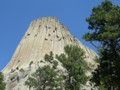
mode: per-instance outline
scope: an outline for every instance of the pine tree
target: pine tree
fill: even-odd
[[[101,3],[101,4],[97,6],[92,9],[92,14],[86,20],[89,24],[89,30],[93,30],[92,31],[87,33],[82,37],[85,39],[90,42],[97,47],[100,56],[99,60],[100,62],[98,68],[93,72],[93,76],[91,80],[98,86],[104,85],[102,86],[108,90],[119,90],[120,88],[120,6],[116,5],[114,5],[108,0],[106,0]],[[97,45],[95,45],[94,41],[98,42]]]
[[[64,77],[65,81],[65,90],[80,90],[82,84],[83,86],[86,82],[88,78],[85,73],[86,73],[89,68],[87,65],[86,61],[83,59],[85,59],[85,55],[83,50],[77,46],[67,45],[66,47],[65,45],[64,51],[65,49],[65,54],[62,54],[58,56],[57,54],[56,57],[62,64],[63,66],[67,71],[67,74],[65,78]]]
[[[6,84],[5,84],[3,79],[4,77],[1,71],[0,73],[0,90],[5,90],[5,88]]]
[[[50,63],[50,65],[46,65],[42,66],[42,67],[38,65],[38,66],[37,70],[33,73],[31,77],[28,77],[27,81],[25,82],[25,86],[26,84],[29,88],[30,89],[31,87],[35,89],[36,90],[62,90],[63,86],[62,88],[63,79],[62,75],[59,74],[59,70],[57,70],[57,65],[58,65],[57,61],[55,61],[53,57],[53,53],[51,51],[49,56],[47,53],[44,58],[47,63]]]

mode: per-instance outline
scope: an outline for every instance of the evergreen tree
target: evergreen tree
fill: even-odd
[[[67,47],[66,45],[64,49],[65,53],[66,54],[62,54],[58,56],[57,54],[56,57],[56,58],[62,63],[64,68],[67,70],[67,74],[65,78],[65,90],[80,90],[82,84],[85,84],[88,78],[85,73],[86,73],[89,68],[88,68],[87,64],[84,59],[85,59],[85,55],[82,49],[77,46],[67,45]]]
[[[5,90],[5,88],[6,84],[4,82],[3,77],[4,79],[2,72],[0,72],[0,90]]]
[[[58,75],[58,73],[53,69],[55,68],[53,68],[48,65],[42,67],[38,67],[38,68],[34,74],[30,77],[28,79],[25,83],[25,85],[28,85],[30,89],[32,87],[36,90],[62,90],[61,87],[62,89],[61,84],[62,86],[62,80],[61,82],[62,78],[62,77]]]
[[[100,62],[98,68],[93,72],[93,76],[91,80],[98,86],[102,86],[101,85],[108,90],[120,90],[120,6],[116,5],[114,5],[108,0],[106,0],[101,3],[101,4],[97,6],[92,9],[92,14],[86,20],[89,24],[89,25],[88,29],[93,31],[87,33],[82,37],[85,39],[90,42],[97,47],[98,50],[100,55]],[[95,43],[96,40],[98,42],[96,46]],[[99,46],[98,44],[99,42]]]
[[[35,90],[62,90],[63,86],[62,88],[63,79],[61,75],[59,75],[59,70],[57,70],[57,63],[58,65],[57,61],[55,61],[53,57],[53,53],[51,51],[49,56],[47,53],[44,58],[47,63],[50,63],[50,65],[46,65],[42,67],[40,66],[38,66],[38,69],[34,72],[36,73],[33,73],[31,77],[28,77],[27,82],[26,80],[25,85],[29,86],[29,90],[32,86]]]

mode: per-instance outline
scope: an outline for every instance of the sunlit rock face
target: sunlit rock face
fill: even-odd
[[[77,45],[82,48],[85,52],[86,56],[86,60],[88,63],[95,64],[94,60],[93,59],[97,56],[95,52],[89,48],[83,45],[79,40],[75,38],[63,24],[61,24],[59,20],[54,17],[42,17],[44,18],[37,19],[31,22],[31,23],[27,31],[23,37],[15,51],[15,52],[12,58],[8,64],[3,70],[3,72],[5,76],[5,80],[7,83],[7,90],[29,90],[24,84],[25,81],[30,74],[34,72],[36,67],[35,66],[38,62],[43,60],[45,54],[49,54],[50,50],[51,51],[55,54],[59,54],[64,53],[64,46],[71,44],[73,45]],[[33,62],[33,66],[31,68],[30,66],[30,62]],[[41,66],[43,64],[42,62]]]

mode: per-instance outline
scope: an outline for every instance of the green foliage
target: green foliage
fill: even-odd
[[[120,18],[119,19],[120,15],[120,7],[112,4],[110,1],[105,1],[100,5],[98,6],[93,8],[91,16],[86,19],[86,20],[89,24],[89,27],[88,28],[94,32],[90,33],[90,32],[85,34],[83,37],[84,38],[89,41],[102,41],[100,42],[110,39],[116,39],[120,37],[120,28],[119,24]]]
[[[56,71],[54,69],[47,65],[48,66],[39,67],[36,71],[32,76],[33,77],[29,77],[27,81],[26,80],[25,85],[28,85],[30,89],[32,87],[36,89],[37,90],[61,90],[61,86],[60,86],[62,82],[61,81],[60,75],[58,78],[58,75]]]
[[[44,59],[47,63],[48,62],[52,63],[53,59],[53,52],[51,50],[50,55],[46,54],[45,55]]]
[[[91,81],[96,82],[94,83],[98,86],[101,86],[101,82],[104,87],[108,89],[106,90],[111,90],[120,89],[120,6],[114,5],[108,0],[103,1],[101,4],[97,6],[92,9],[92,14],[86,20],[89,24],[89,25],[88,29],[92,31],[87,33],[82,37],[85,39],[88,41],[89,41],[94,45],[96,46],[94,42],[95,41],[99,42],[99,45],[97,47],[100,55],[99,64],[100,64],[97,69],[93,72],[93,76],[91,80]]]
[[[99,88],[101,90],[107,90],[105,87],[104,81],[103,83],[101,80]]]
[[[47,53],[44,58],[46,62],[48,62],[52,65],[46,65],[42,67],[38,66],[37,70],[33,73],[31,77],[29,77],[25,83],[25,85],[29,86],[30,89],[32,87],[36,90],[61,90],[63,88],[62,85],[63,81],[63,77],[60,75],[59,74],[59,70],[58,70],[55,68],[53,67],[57,67],[58,64],[57,61],[55,61],[53,57],[53,53],[51,51],[49,56]]]
[[[58,63],[55,59],[54,61],[53,52],[51,50],[50,55],[46,54],[45,55],[44,59],[45,61],[51,63],[49,64],[53,65],[53,68],[56,69],[58,65]]]
[[[11,73],[12,73],[16,70],[13,69],[11,69]]]
[[[55,68],[56,69],[58,65],[58,62],[54,60],[52,63],[53,63],[53,68]]]
[[[24,69],[22,68],[18,70],[21,72],[24,72]]]
[[[33,63],[33,62],[32,60],[29,64],[30,67]]]
[[[19,67],[16,67],[16,70],[19,70]]]
[[[67,70],[67,74],[68,74],[65,78],[65,89],[68,90],[79,90],[82,84],[85,84],[88,78],[85,73],[88,71],[89,67],[88,68],[87,64],[84,59],[85,57],[85,55],[82,49],[77,46],[67,45],[66,47],[65,45],[64,51],[65,49],[65,54],[62,54],[58,56],[57,54],[56,57],[61,63],[62,63],[64,68]]]
[[[32,77],[28,77],[27,81],[25,81],[25,85],[29,86],[29,90],[31,87],[35,88],[37,84],[37,80],[36,79]]]
[[[3,79],[4,77],[1,71],[0,73],[0,90],[5,90],[5,88],[6,84],[5,84]]]

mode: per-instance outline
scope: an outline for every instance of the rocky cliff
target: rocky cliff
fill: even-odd
[[[34,71],[36,67],[34,65],[39,62],[37,61],[42,61],[45,54],[47,54],[51,51],[53,51],[54,54],[59,54],[64,53],[64,46],[69,44],[76,45],[80,46],[85,52],[86,56],[86,61],[94,65],[95,63],[93,59],[97,56],[95,52],[91,49],[83,45],[78,39],[74,37],[64,25],[60,23],[60,21],[54,17],[45,17],[32,21],[27,31],[20,42],[12,58],[8,64],[3,70],[3,72],[5,76],[5,80],[7,83],[7,90],[28,90],[28,89],[24,84],[24,82],[30,74]],[[32,61],[33,65],[31,69],[30,67],[30,64]]]

